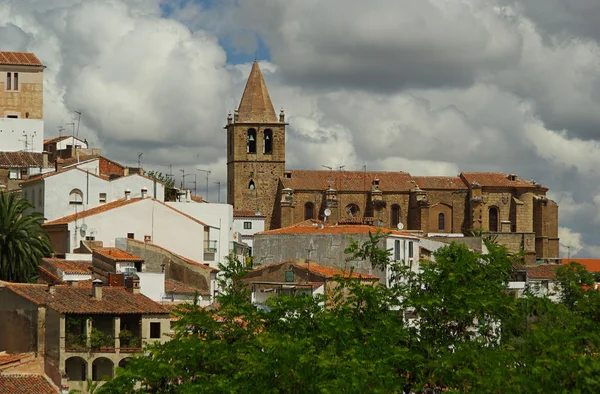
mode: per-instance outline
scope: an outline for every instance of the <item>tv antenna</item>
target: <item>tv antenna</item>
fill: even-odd
[[[142,170],[141,169],[141,158],[143,154],[143,152],[140,152],[138,155],[138,169]]]

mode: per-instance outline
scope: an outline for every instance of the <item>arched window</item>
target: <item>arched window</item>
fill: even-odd
[[[495,207],[491,207],[489,210],[489,231],[493,232],[497,232],[498,230],[498,209]]]
[[[247,153],[254,154],[256,154],[257,141],[256,140],[256,130],[252,128],[248,130],[247,135]]]
[[[248,188],[251,190],[255,190],[255,184],[253,180],[250,180]]]
[[[391,216],[390,225],[393,227],[397,227],[401,220],[400,215],[400,206],[397,204],[393,204],[391,207]]]
[[[444,231],[445,229],[445,216],[443,213],[439,213],[438,218],[438,231]]]
[[[83,202],[83,194],[81,190],[77,189],[73,189],[69,194],[69,204],[77,205],[81,205]]]
[[[311,202],[307,202],[304,207],[304,219],[306,220],[313,219],[314,217],[314,204]]]
[[[263,146],[264,154],[272,154],[273,138],[273,134],[271,129],[266,129],[264,132],[264,142]]]
[[[358,205],[354,204],[350,204],[346,206],[346,213],[349,219],[350,218],[351,219],[359,216],[360,212]]]

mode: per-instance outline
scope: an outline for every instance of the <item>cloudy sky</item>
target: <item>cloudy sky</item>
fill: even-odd
[[[237,106],[252,61],[258,56],[276,109],[283,107],[290,123],[287,138],[287,167],[308,169],[344,165],[346,169],[401,170],[417,175],[455,175],[462,171],[500,171],[535,180],[551,188],[551,197],[560,204],[560,232],[563,252],[571,245],[571,256],[600,257],[600,91],[600,8],[598,0],[269,0],[1,0],[0,5],[0,49],[35,52],[45,65],[45,137],[58,136],[58,128],[76,119],[75,111],[83,112],[80,134],[117,161],[134,164],[140,152],[146,169],[192,173],[195,168],[211,169],[209,199],[216,200],[218,180],[225,186],[225,124],[227,113]],[[198,189],[203,192],[206,181],[203,173],[197,172]]]

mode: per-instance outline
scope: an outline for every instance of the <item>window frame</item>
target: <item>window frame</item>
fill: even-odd
[[[74,188],[76,189],[72,189],[69,193],[69,205],[83,205],[83,201],[84,197],[83,193],[80,189]],[[77,198],[73,198],[73,196],[77,196],[81,199],[80,202]]]
[[[271,129],[265,129],[263,133],[263,154],[270,155],[274,154],[273,153],[273,133]],[[267,136],[271,138],[267,139]]]
[[[161,323],[159,322],[150,322],[149,333],[149,338],[152,339],[160,339],[161,337]]]
[[[314,212],[315,208],[315,204],[309,201],[304,204],[304,220],[308,220],[315,219],[315,215]],[[309,215],[306,214],[309,213]]]
[[[5,90],[8,91],[12,90],[12,72],[8,72],[6,73]]]
[[[251,128],[247,130],[246,136],[246,140],[247,154],[257,154],[257,134],[256,129],[252,128]],[[251,140],[251,135],[254,139],[254,141]]]
[[[17,72],[13,72],[13,91],[18,91],[19,89],[19,73]]]
[[[499,230],[499,211],[498,207],[494,206],[493,206],[488,209],[488,230],[491,232],[498,232]],[[494,226],[492,226],[492,212],[494,212]]]
[[[398,204],[394,204],[391,206],[390,219],[390,225],[393,227],[397,227],[400,222],[401,224],[401,212],[400,205]]]
[[[250,221],[244,221],[243,224],[243,228],[246,230],[251,230],[252,228],[252,222]]]
[[[107,193],[99,193],[99,203],[106,203],[107,199]]]
[[[445,214],[442,212],[441,211],[438,215],[438,227],[437,225],[438,231],[445,231]]]

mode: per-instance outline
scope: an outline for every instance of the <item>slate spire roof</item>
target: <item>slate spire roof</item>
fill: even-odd
[[[238,117],[236,122],[243,123],[277,123],[278,120],[272,103],[264,80],[259,65],[255,59],[242,96],[238,110]]]

